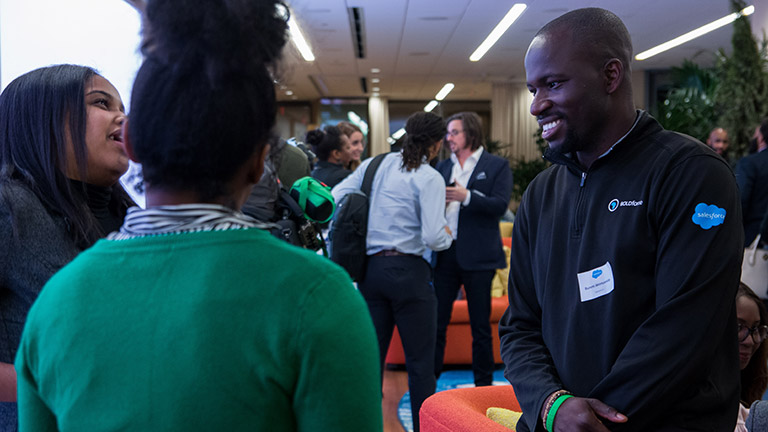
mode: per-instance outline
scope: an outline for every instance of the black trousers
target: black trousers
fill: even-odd
[[[424,400],[434,393],[436,384],[434,369],[434,354],[436,330],[436,298],[430,281],[431,269],[424,259],[414,256],[369,256],[365,278],[359,285],[359,289],[366,301],[376,330],[380,352],[380,362],[383,374],[385,360],[394,328],[396,324],[402,341],[406,361],[414,430],[419,431],[419,410]]]
[[[478,271],[464,270],[460,268],[456,256],[455,242],[449,249],[438,253],[434,279],[435,291],[438,303],[436,344],[435,355],[435,371],[438,378],[442,370],[446,341],[446,331],[451,317],[453,305],[461,285],[464,285],[469,313],[472,339],[472,364],[475,386],[492,385],[494,362],[490,322],[491,302],[491,284],[496,270],[482,270]]]

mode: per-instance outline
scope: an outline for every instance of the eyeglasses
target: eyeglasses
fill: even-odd
[[[756,344],[759,344],[768,337],[768,326],[764,325],[757,326],[749,328],[739,323],[737,329],[738,337],[738,341],[742,342],[746,340],[747,336],[751,334],[753,342]]]
[[[451,130],[446,133],[446,136],[450,136],[455,137],[459,135],[461,133],[465,131],[463,130]]]

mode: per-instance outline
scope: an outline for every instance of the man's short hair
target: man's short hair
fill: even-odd
[[[549,22],[537,32],[536,36],[543,35],[552,35],[564,30],[569,32],[570,39],[575,46],[585,49],[596,63],[596,67],[602,68],[608,60],[615,58],[621,61],[626,72],[625,79],[629,81],[631,74],[631,62],[633,50],[630,35],[626,27],[619,17],[607,10],[599,8],[584,8],[571,11]]]
[[[458,120],[462,121],[462,125],[466,138],[470,145],[471,150],[476,150],[483,145],[484,141],[482,126],[482,121],[478,114],[474,112],[462,112],[451,115],[447,120],[445,124],[449,124],[452,120]]]

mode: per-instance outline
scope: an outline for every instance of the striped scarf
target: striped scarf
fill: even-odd
[[[178,205],[159,206],[143,209],[136,207],[129,208],[123,224],[119,231],[110,233],[107,237],[108,240],[122,240],[139,237],[206,231],[216,231],[253,228],[269,229],[271,225],[262,223],[238,211],[216,204],[184,204]]]

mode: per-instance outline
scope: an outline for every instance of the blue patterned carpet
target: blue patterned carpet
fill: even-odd
[[[449,370],[443,372],[437,382],[436,388],[436,392],[457,388],[470,387],[474,387],[474,378],[471,370]],[[410,402],[410,395],[407,391],[401,399],[398,406],[398,417],[402,426],[406,432],[413,432],[413,423]],[[494,378],[493,385],[510,385],[503,375],[503,368],[494,371]]]

